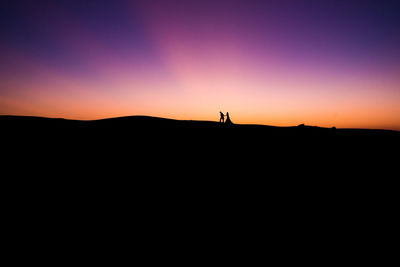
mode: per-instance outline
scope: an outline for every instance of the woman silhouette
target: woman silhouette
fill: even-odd
[[[227,112],[226,117],[227,117],[225,123],[226,124],[233,124],[231,120],[230,121],[229,112]]]

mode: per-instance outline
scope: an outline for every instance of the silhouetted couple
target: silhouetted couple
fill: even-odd
[[[218,122],[228,124],[232,124],[232,123],[229,116],[229,112],[228,111],[226,115],[220,111],[220,121]],[[227,117],[225,122],[225,116]]]

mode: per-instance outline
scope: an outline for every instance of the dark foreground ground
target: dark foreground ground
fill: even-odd
[[[334,129],[309,126],[279,127],[259,125],[228,125],[207,121],[185,121],[142,116],[134,116],[91,121],[82,121],[34,117],[0,116],[1,135],[5,146],[11,147],[13,152],[21,156],[31,153],[36,154],[35,159],[47,156],[50,161],[59,158],[69,160],[83,158],[87,161],[123,162],[138,163],[151,166],[150,172],[165,164],[169,167],[180,167],[191,166],[200,169],[215,168],[230,171],[244,165],[252,169],[270,169],[276,166],[285,166],[284,170],[299,165],[298,171],[317,169],[316,162],[331,164],[346,159],[344,163],[355,163],[363,158],[377,160],[386,157],[395,158],[400,138],[400,132],[387,130],[355,129]]]
[[[270,262],[273,254],[282,262],[349,262],[348,256],[353,255],[358,262],[361,257],[370,260],[367,250],[373,244],[384,244],[378,236],[390,236],[398,201],[399,132],[392,131],[352,129],[330,129],[314,127],[279,127],[252,125],[222,125],[216,122],[182,121],[148,117],[129,117],[92,121],[81,121],[28,117],[0,116],[3,213],[11,231],[14,240],[17,234],[33,241],[24,245],[37,248],[39,239],[51,244],[60,242],[71,248],[81,248],[86,255],[88,250],[111,252],[112,248],[119,251],[133,250],[146,256],[147,261],[158,257],[166,261],[171,253],[158,254],[145,249],[155,245],[162,251],[174,250],[179,259],[194,252],[193,243],[202,253],[190,260],[204,258],[205,248],[221,255],[224,250],[240,255],[244,253],[266,255]],[[246,256],[241,262],[248,264],[254,257]],[[230,259],[237,261],[237,255],[230,255]],[[174,243],[183,244],[175,250]]]
[[[120,182],[139,183],[154,181],[156,186],[178,188],[186,183],[197,188],[204,186],[210,188],[247,186],[251,184],[287,184],[286,189],[291,188],[296,191],[298,187],[309,190],[319,184],[327,189],[346,184],[344,188],[354,186],[364,186],[389,178],[394,179],[395,175],[392,171],[398,167],[400,132],[384,130],[352,129],[333,129],[307,126],[279,127],[256,125],[225,125],[217,122],[201,121],[184,121],[142,116],[125,117],[91,121],[82,121],[33,117],[0,116],[2,150],[5,160],[4,167],[13,166],[13,174],[27,172],[31,175],[38,173],[42,176],[50,175],[59,178],[52,181],[67,178],[69,182],[80,177],[86,177],[80,183],[91,184],[92,179],[96,180],[93,186],[123,178]],[[255,189],[266,188],[255,186]]]
[[[145,116],[135,116],[114,118],[89,121],[84,121],[52,118],[21,116],[0,116],[0,125],[3,129],[3,133],[23,134],[27,137],[31,135],[39,134],[43,134],[47,136],[54,134],[67,137],[66,133],[79,134],[95,134],[96,136],[121,135],[125,137],[129,135],[134,137],[143,133],[150,133],[162,138],[164,135],[173,136],[187,134],[191,135],[202,134],[225,134],[229,137],[237,134],[250,135],[261,138],[265,140],[269,137],[286,138],[288,137],[299,140],[298,138],[319,137],[328,139],[337,137],[366,138],[399,138],[400,132],[389,130],[363,129],[345,129],[325,128],[314,126],[301,125],[290,127],[280,127],[261,125],[252,125],[236,124],[228,125],[210,121],[177,120]],[[238,144],[247,140],[237,140]]]

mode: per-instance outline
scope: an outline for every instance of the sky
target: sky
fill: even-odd
[[[2,0],[0,4],[0,115],[27,115],[89,120],[120,116],[143,115],[192,120],[219,120],[219,111],[228,112],[234,123],[250,123],[285,126],[302,124],[343,128],[375,128],[400,130],[400,2],[383,0],[209,0],[35,0]]]

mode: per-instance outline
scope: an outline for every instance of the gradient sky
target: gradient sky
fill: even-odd
[[[0,4],[0,114],[28,115],[82,119],[95,119],[108,117],[134,115],[148,115],[180,119],[219,120],[219,111],[229,111],[233,122],[278,125],[293,125],[304,124],[331,127],[400,129],[400,1],[308,0],[149,0],[138,1],[118,0],[34,0],[2,0]]]

